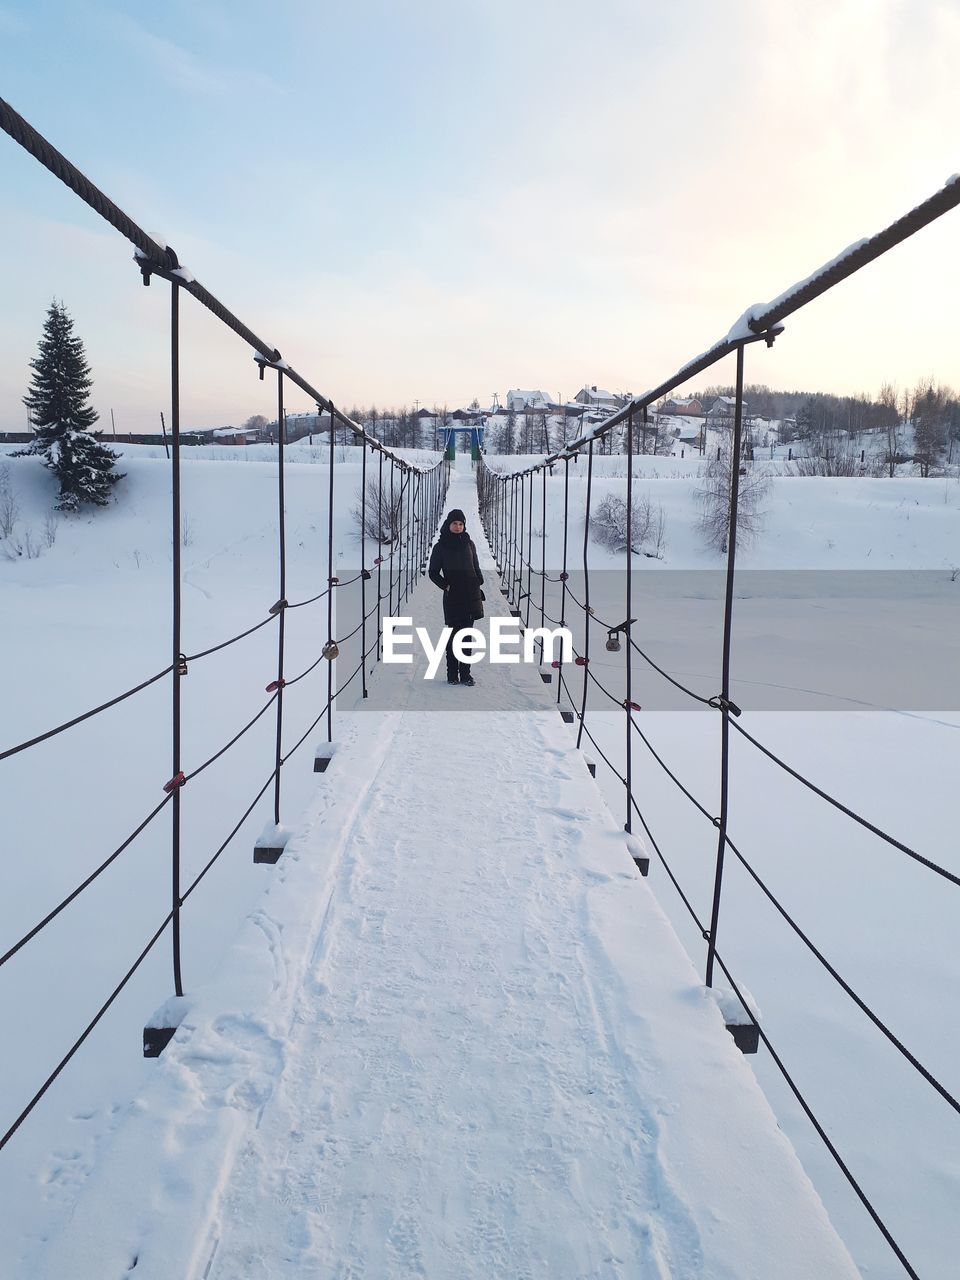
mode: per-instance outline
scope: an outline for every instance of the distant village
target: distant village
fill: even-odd
[[[878,397],[797,391],[776,391],[761,385],[746,386],[743,404],[743,450],[748,461],[760,449],[792,459],[799,441],[799,452],[839,459],[855,447],[862,453],[862,436],[885,435],[889,468],[912,461],[926,475],[943,461],[952,466],[960,440],[960,398],[928,381],[899,394],[886,385]],[[362,424],[366,432],[392,448],[442,449],[447,443],[449,426],[476,428],[473,437],[486,452],[497,454],[548,454],[604,422],[631,403],[635,394],[585,383],[570,400],[539,389],[513,388],[482,405],[477,397],[460,407],[419,405],[397,409],[343,405],[347,417]],[[664,455],[707,454],[729,434],[736,413],[730,387],[716,386],[688,396],[665,397],[634,418],[634,446],[639,452]],[[257,414],[237,426],[180,429],[180,444],[195,447],[276,444],[279,435],[277,420]],[[285,413],[285,441],[322,445],[330,441],[330,415],[315,411]],[[112,411],[108,430],[101,419],[99,433],[106,442],[169,445],[169,437],[161,415],[160,433],[122,433],[115,430]],[[618,452],[626,447],[623,428],[599,436],[600,453]],[[350,427],[338,422],[332,435],[337,444],[349,444],[353,439]],[[0,443],[23,443],[32,439],[29,432],[0,432]]]
[[[582,428],[604,421],[633,400],[631,392],[612,392],[594,384],[584,385],[570,401],[560,401],[542,390],[510,389],[502,401],[495,393],[491,404],[483,407],[476,398],[471,404],[455,408],[419,407],[397,411],[353,408],[349,415],[391,443],[404,443],[429,447],[440,429],[454,423],[483,426],[495,437],[516,433],[516,442],[505,441],[509,450],[534,445],[536,434],[555,430],[557,421],[566,422],[565,439],[580,434]],[[707,398],[706,409],[700,399],[666,399],[650,410],[651,429],[667,432],[673,439],[696,444],[708,429],[729,425],[734,415],[734,400],[726,395]],[[277,422],[256,415],[240,426],[182,430],[181,442],[186,445],[246,445],[277,442]],[[285,441],[292,442],[326,436],[330,429],[329,413],[309,412],[285,413]],[[163,442],[163,435],[114,435],[118,442]]]

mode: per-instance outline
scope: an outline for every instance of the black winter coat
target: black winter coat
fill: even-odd
[[[428,573],[431,581],[444,591],[443,608],[445,624],[452,625],[483,617],[483,606],[480,588],[483,580],[474,543],[467,533],[453,534],[445,526],[431,554]]]

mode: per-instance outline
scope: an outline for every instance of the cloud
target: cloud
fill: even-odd
[[[158,36],[128,15],[112,14],[109,27],[111,35],[124,40],[149,60],[164,77],[177,88],[199,96],[222,98],[243,95],[286,95],[286,90],[269,76],[259,70],[218,65],[192,52],[164,36]]]

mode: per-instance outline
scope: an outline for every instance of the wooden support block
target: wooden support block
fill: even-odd
[[[590,759],[586,759],[585,764],[592,778],[596,778],[596,762]]]
[[[510,611],[511,616],[515,617],[519,619],[521,615],[521,612],[519,608],[512,608]]]
[[[644,877],[648,876],[650,861],[643,841],[633,833],[625,831],[625,840],[628,851],[634,864],[640,875]]]
[[[574,712],[567,710],[562,710],[560,714],[562,719],[564,722],[570,724],[574,723],[575,717]]]
[[[329,766],[332,758],[335,754],[337,745],[335,741],[331,742],[322,743],[316,747],[314,758],[314,773],[324,773]]]
[[[155,1058],[160,1056],[171,1040],[191,1005],[189,997],[181,996],[171,998],[152,1015],[143,1029],[143,1057],[148,1058]]]
[[[550,672],[540,671],[540,677],[543,683],[550,684],[552,676]]]
[[[279,860],[284,850],[291,833],[289,829],[269,823],[265,828],[255,843],[253,860],[255,864],[275,865]]]
[[[176,1027],[167,1027],[161,1028],[148,1026],[143,1029],[143,1057],[148,1058],[156,1058],[160,1056],[175,1034]]]
[[[745,1024],[726,1023],[726,1028],[733,1037],[735,1044],[743,1054],[754,1054],[758,1052],[759,1046],[759,1028],[756,1023],[750,1022]]]

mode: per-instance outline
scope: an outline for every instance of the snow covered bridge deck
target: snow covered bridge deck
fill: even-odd
[[[68,1227],[45,1250],[38,1277],[236,1280],[510,1277],[838,1280],[858,1275],[705,989],[627,851],[626,843],[534,670],[481,665],[475,690],[422,681],[422,663],[381,670],[365,710],[351,717],[310,811],[275,868],[265,897],[224,960],[220,978],[201,992],[157,1067],[157,1079],[134,1106],[90,1177]],[[457,477],[448,504],[462,506],[486,563],[472,483]],[[413,597],[414,620],[437,624],[439,599],[428,582]]]

